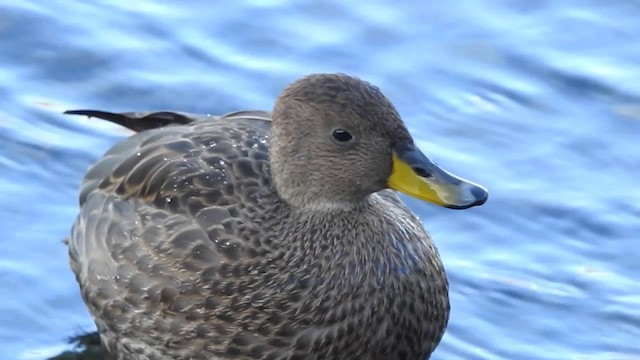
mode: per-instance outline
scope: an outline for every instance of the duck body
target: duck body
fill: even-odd
[[[373,195],[360,207],[346,211],[339,217],[299,212],[281,200],[271,184],[268,153],[270,123],[267,113],[210,118],[190,124],[146,130],[116,145],[88,171],[81,192],[81,212],[72,231],[70,250],[72,267],[107,349],[121,359],[360,359],[425,359],[442,336],[449,312],[446,277],[436,249],[419,222],[390,189]]]
[[[259,111],[243,111],[219,117],[166,112],[117,114],[97,111],[69,112],[102,118],[131,128],[138,133],[118,143],[87,171],[80,192],[80,211],[68,242],[71,266],[107,351],[117,360],[195,359],[427,359],[442,338],[449,316],[448,283],[438,252],[418,218],[402,203],[394,191],[382,188],[339,206],[334,202],[296,202],[301,195],[321,192],[316,187],[347,181],[317,173],[323,166],[307,167],[285,187],[274,181],[272,113]],[[356,182],[350,196],[375,186]],[[300,159],[294,154],[283,160],[314,163],[314,155]],[[371,184],[376,184],[376,165],[371,167]],[[330,172],[335,163],[323,162]],[[384,176],[391,170],[383,166]],[[277,162],[279,170],[287,167]]]

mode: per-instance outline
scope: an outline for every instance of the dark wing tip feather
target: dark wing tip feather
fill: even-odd
[[[134,131],[138,132],[150,129],[158,128],[174,124],[185,125],[193,123],[197,120],[185,115],[169,111],[151,112],[139,112],[117,113],[95,110],[67,110],[63,114],[72,115],[81,115],[103,119],[122,126]]]

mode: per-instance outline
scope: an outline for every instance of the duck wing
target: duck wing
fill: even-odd
[[[67,110],[63,114],[74,115],[83,115],[89,117],[93,117],[109,121],[127,128],[136,132],[163,127],[170,125],[187,125],[199,121],[203,121],[222,118],[255,118],[263,120],[271,120],[271,113],[258,110],[248,110],[235,112],[221,116],[204,115],[180,112],[166,111],[138,112],[132,112],[116,113],[98,110]]]
[[[264,218],[275,211],[263,203],[271,194],[271,180],[268,166],[270,113],[258,111],[245,111],[219,116],[197,115],[170,112],[128,113],[118,114],[101,111],[80,110],[67,113],[98,117],[127,127],[138,132],[115,145],[87,171],[80,192],[80,211],[68,242],[71,266],[80,285],[82,295],[95,320],[106,347],[112,352],[138,350],[152,352],[161,347],[180,351],[206,344],[215,334],[200,336],[215,330],[215,322],[209,322],[211,316],[224,319],[223,311],[234,305],[225,303],[244,296],[239,289],[233,298],[228,292],[239,287],[240,279],[233,274],[246,272],[256,258],[256,252],[265,253],[270,249],[259,245],[269,237],[264,231]],[[164,358],[166,354],[149,353],[139,359]],[[233,324],[226,324],[220,331],[232,331]],[[252,289],[245,286],[243,291],[250,293]],[[172,358],[182,358],[176,352]]]

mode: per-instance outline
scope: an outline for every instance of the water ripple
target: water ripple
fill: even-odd
[[[83,107],[118,111],[168,109],[218,114],[245,108],[270,108],[277,93],[291,80],[308,72],[338,71],[356,74],[376,83],[393,100],[424,151],[447,169],[490,187],[491,199],[485,206],[460,213],[441,209],[407,198],[437,242],[450,278],[452,310],[449,328],[434,359],[640,359],[638,306],[640,257],[635,245],[640,228],[640,192],[635,190],[640,173],[640,66],[640,51],[635,44],[639,30],[640,7],[632,1],[473,1],[392,3],[384,0],[350,3],[327,0],[305,3],[285,0],[265,2],[255,0],[221,4],[192,0],[178,4],[162,0],[73,2],[54,0],[47,2],[26,1],[0,4],[0,174],[0,240],[0,282],[4,285],[0,313],[0,354],[2,358],[43,359],[66,347],[65,337],[93,327],[68,266],[63,242],[77,211],[77,189],[86,167],[127,132],[109,123],[60,115],[64,109]]]

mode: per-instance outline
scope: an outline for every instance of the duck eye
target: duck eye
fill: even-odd
[[[350,141],[353,137],[349,132],[343,129],[337,129],[333,131],[332,135],[334,139],[340,142],[346,142]]]

